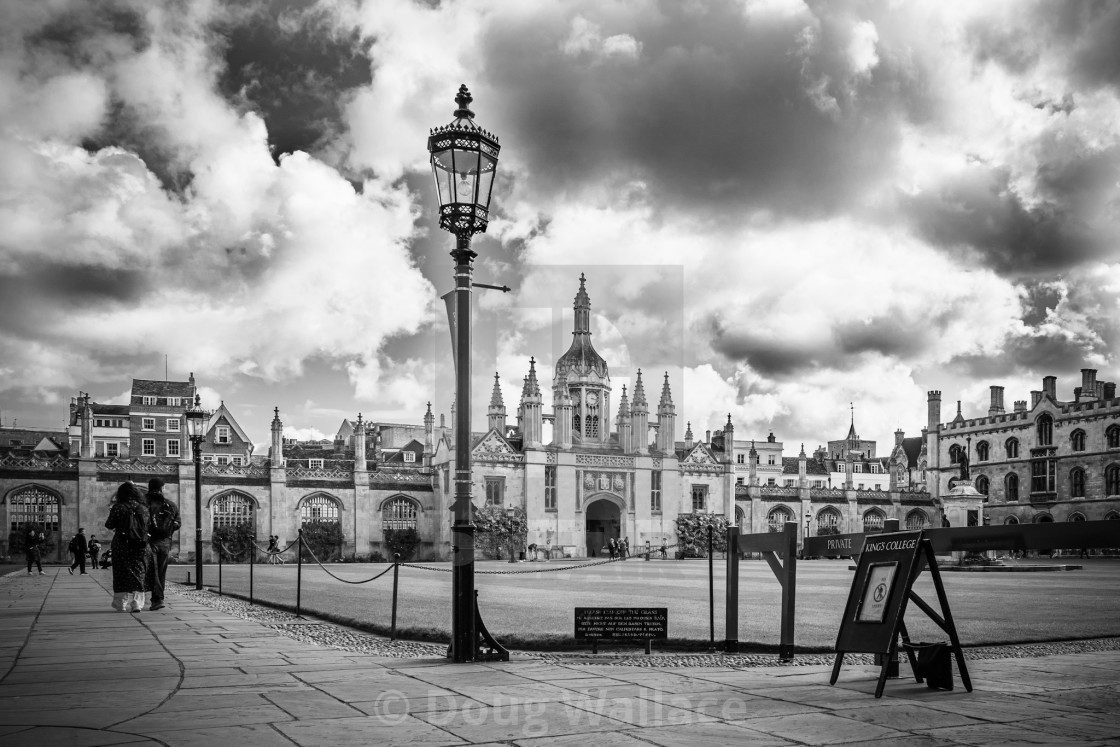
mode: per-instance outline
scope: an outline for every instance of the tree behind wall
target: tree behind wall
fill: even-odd
[[[727,520],[723,515],[713,514],[693,513],[695,514],[680,514],[677,518],[678,553],[683,557],[706,557],[708,550],[708,526],[713,528],[713,549],[717,552],[722,552],[726,550],[726,531],[729,525]]]

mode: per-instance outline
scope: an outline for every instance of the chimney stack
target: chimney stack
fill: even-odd
[[[1027,402],[1024,400],[1018,400],[1014,402],[1014,410],[1016,413],[1023,412],[1027,412]]]
[[[991,399],[988,414],[990,418],[1005,413],[1004,400],[1004,387],[994,385],[990,387],[990,393]]]
[[[1102,382],[1102,398],[1104,399],[1110,400],[1116,398],[1116,384],[1113,382]]]
[[[901,446],[904,439],[904,432],[901,428],[895,431],[895,446]]]
[[[1056,392],[1056,386],[1057,376],[1047,376],[1043,378],[1043,393],[1053,400],[1057,401]]]
[[[1035,390],[1031,390],[1031,409],[1038,405],[1041,400],[1043,396],[1043,391]]]
[[[1097,392],[1096,369],[1081,369],[1082,378],[1081,393],[1078,399],[1084,398],[1087,399],[1096,397]]]

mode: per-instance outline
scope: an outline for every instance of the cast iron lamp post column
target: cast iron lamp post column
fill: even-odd
[[[519,523],[517,519],[517,513],[515,508],[511,507],[507,509],[507,515],[509,523],[509,540],[508,547],[510,555],[509,559],[509,563],[515,563],[515,541],[519,527]]]
[[[210,414],[200,408],[200,396],[196,394],[194,405],[186,410],[185,415],[189,437],[192,445],[195,470],[195,556],[196,590],[203,590],[202,545],[201,507],[201,448]]]
[[[485,232],[499,149],[497,137],[473,123],[474,113],[468,108],[473,98],[463,84],[455,99],[457,106],[452,123],[432,130],[427,143],[439,201],[439,226],[456,236],[456,247],[451,253],[455,263],[455,351],[457,417],[455,424],[455,500],[453,504],[452,549],[453,554],[452,601],[452,658],[454,662],[469,662],[477,659],[478,641],[475,620],[474,558],[475,546],[471,507],[470,429],[471,425],[471,304],[473,260],[477,255],[470,247],[473,234]]]

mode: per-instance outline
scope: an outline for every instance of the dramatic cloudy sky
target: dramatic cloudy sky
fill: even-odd
[[[211,407],[224,399],[254,439],[263,443],[275,405],[293,436],[331,435],[345,416],[419,423],[426,402],[447,414],[452,398],[449,332],[439,296],[451,288],[451,237],[437,229],[425,144],[429,128],[450,122],[457,86],[469,84],[479,122],[502,138],[501,164],[489,234],[476,240],[478,281],[511,284],[513,294],[480,293],[475,361],[475,425],[482,427],[496,370],[512,414],[532,355],[549,393],[553,362],[570,341],[571,303],[583,271],[593,306],[593,341],[609,362],[616,391],[641,369],[652,401],[668,371],[679,416],[678,439],[689,420],[698,436],[732,416],[739,438],[774,434],[795,452],[846,434],[852,401],[860,435],[889,443],[896,427],[914,436],[924,424],[926,390],[943,390],[947,421],[961,398],[966,416],[986,413],[988,384],[1006,385],[1008,407],[1054,373],[1066,399],[1086,366],[1108,381],[1120,378],[1120,5],[1110,2],[804,2],[800,0],[463,0],[194,1],[0,0],[0,415],[5,425],[59,426],[79,389],[104,402],[121,401],[133,379],[195,374]]]

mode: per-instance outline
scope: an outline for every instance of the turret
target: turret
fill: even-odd
[[[274,417],[271,423],[271,444],[269,456],[272,467],[280,467],[284,466],[283,446],[283,426],[278,413],[278,407],[274,407]]]
[[[630,407],[627,395],[627,387],[623,385],[617,420],[617,425],[619,445],[623,449],[624,453],[629,453],[632,449],[632,429]]]
[[[758,455],[756,450],[754,441],[752,439],[751,447],[748,455],[749,459],[749,484],[752,486],[758,486],[757,464],[758,460]]]
[[[93,436],[92,432],[93,426],[92,408],[90,401],[90,397],[88,393],[83,393],[79,400],[81,409],[80,413],[81,421],[81,433],[80,458],[92,458],[94,455]]]
[[[724,446],[723,451],[728,463],[733,463],[734,459],[734,427],[729,412],[727,422],[724,428]]]
[[[542,403],[541,392],[535,370],[535,359],[531,357],[529,374],[525,379],[519,410],[519,417],[521,421],[523,444],[526,448],[542,446]]]
[[[637,373],[633,396],[633,402],[631,406],[632,434],[632,442],[631,452],[638,454],[644,454],[648,452],[648,406],[642,382],[641,369]]]
[[[490,402],[487,414],[488,420],[488,428],[504,434],[506,426],[506,409],[504,403],[500,386],[500,379],[499,374],[495,371],[494,380],[494,385]]]
[[[663,387],[657,413],[658,417],[658,427],[656,445],[657,450],[663,453],[669,454],[673,452],[675,444],[675,407],[672,401],[668,373],[664,375]]]
[[[799,487],[803,488],[807,486],[807,458],[803,442],[798,457],[798,471]]]
[[[366,460],[366,424],[360,412],[357,418],[353,437],[355,461],[354,460],[354,471],[366,471],[367,467]]]
[[[554,433],[553,442],[559,449],[569,449],[572,445],[572,401],[568,391],[567,379],[565,371],[561,371],[553,384],[554,420]]]
[[[684,437],[684,446],[686,450],[691,450],[694,445],[694,438],[693,434],[691,430],[691,424],[688,420],[686,427],[686,431]]]
[[[435,419],[431,409],[431,402],[427,402],[427,409],[423,419],[424,423],[425,433],[424,466],[431,466],[431,461],[434,454],[434,423]]]

